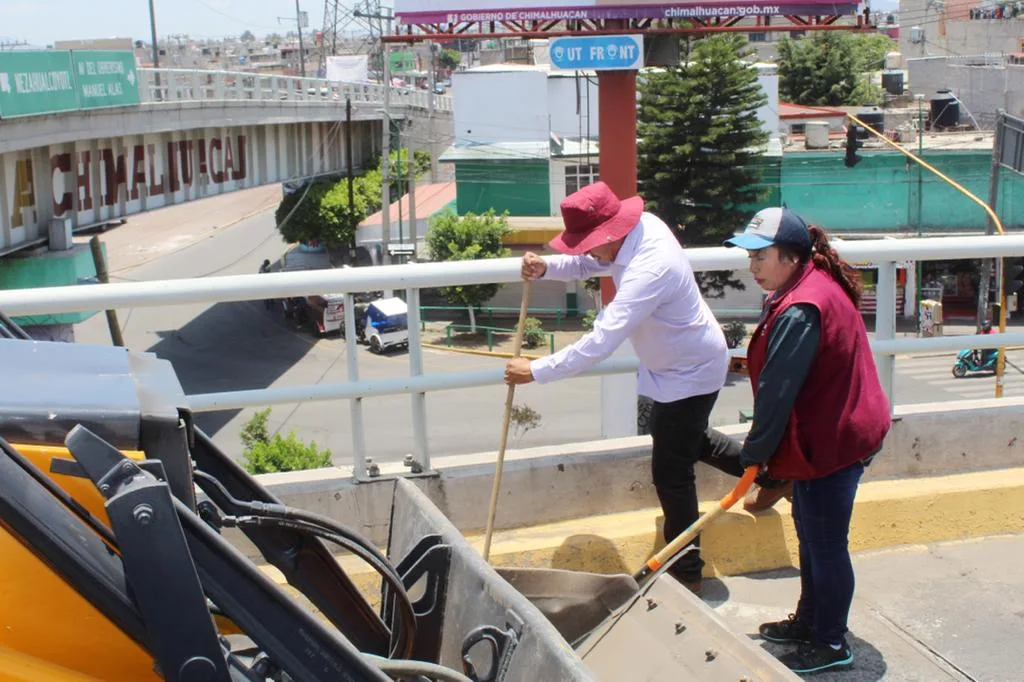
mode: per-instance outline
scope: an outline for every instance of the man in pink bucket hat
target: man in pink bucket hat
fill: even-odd
[[[597,182],[563,199],[561,207],[565,230],[548,244],[563,255],[543,256],[526,252],[522,261],[523,278],[572,281],[610,274],[617,289],[614,299],[599,313],[591,332],[561,351],[536,360],[517,358],[509,361],[504,375],[508,384],[545,383],[574,376],[606,359],[621,344],[629,338],[639,360],[638,392],[654,400],[651,418],[653,480],[663,509],[665,541],[671,540],[699,518],[694,466],[699,459],[738,477],[743,471],[728,438],[708,428],[710,415],[728,371],[727,345],[721,328],[701,294],[687,256],[669,227],[655,215],[643,211],[643,199],[636,196],[621,201],[604,182]],[[703,563],[698,552],[688,552],[673,565],[669,572],[695,592],[699,592]]]

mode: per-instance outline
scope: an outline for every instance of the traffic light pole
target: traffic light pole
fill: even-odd
[[[1000,110],[996,125],[993,150],[992,173],[990,181],[989,206],[994,213],[996,210],[998,197],[1002,150],[1002,136],[1004,120],[1004,112]],[[1007,310],[1007,293],[1004,278],[1004,259],[1000,258],[995,260],[995,277],[998,294],[999,306],[999,333],[1004,333],[1006,328]],[[996,374],[995,397],[1000,399],[1003,395],[1006,347],[1001,346],[998,350]],[[988,223],[987,234],[991,235],[995,230],[995,223],[990,217]],[[987,279],[990,268],[983,267],[982,277]],[[986,260],[983,264],[989,266],[991,261]]]

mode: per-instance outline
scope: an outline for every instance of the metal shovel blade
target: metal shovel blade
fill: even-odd
[[[537,607],[555,627],[567,642],[573,642],[597,627],[638,593],[639,587],[634,577],[624,574],[608,575],[557,569],[533,568],[496,567],[498,574]]]

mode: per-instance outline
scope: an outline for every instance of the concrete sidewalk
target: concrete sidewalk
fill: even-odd
[[[889,680],[909,681],[976,680],[999,682],[1024,679],[1024,542],[1024,534],[924,545],[857,554],[854,558],[857,586],[850,622],[850,640],[856,658],[850,671],[813,675],[814,680],[843,682]],[[761,622],[783,619],[794,610],[800,587],[798,574],[794,568],[705,581],[704,598],[735,631],[756,638],[757,628]],[[774,653],[788,650],[785,645],[761,644]]]
[[[103,232],[100,237],[106,246],[107,258],[112,281],[121,281],[125,272],[214,236],[217,232],[246,218],[276,208],[282,197],[281,185],[273,184],[207,198],[200,201],[185,203],[130,216],[124,224]],[[90,237],[83,235],[75,238],[77,243],[87,243]]]

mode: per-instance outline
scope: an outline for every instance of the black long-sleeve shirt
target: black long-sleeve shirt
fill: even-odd
[[[741,463],[744,467],[767,462],[775,452],[784,434],[795,402],[817,353],[820,337],[820,312],[812,304],[795,304],[783,311],[775,321],[769,334],[766,360],[758,379],[757,393],[755,398],[752,424],[741,451]]]

